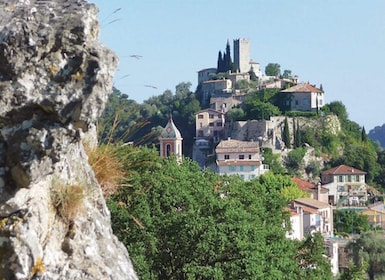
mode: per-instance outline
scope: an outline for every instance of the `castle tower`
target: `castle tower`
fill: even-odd
[[[167,124],[162,131],[160,137],[159,136],[160,146],[160,156],[163,157],[167,157],[171,155],[175,155],[180,161],[182,158],[182,141],[183,139],[179,131],[176,127],[171,117],[170,118]]]
[[[244,73],[248,72],[250,69],[250,44],[248,39],[235,39],[233,42],[234,61],[235,69],[237,69],[237,72]]]

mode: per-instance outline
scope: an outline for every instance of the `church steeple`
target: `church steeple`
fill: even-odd
[[[175,125],[171,116],[170,117],[167,124],[163,129],[159,138],[160,144],[160,156],[165,157],[169,156],[173,154],[177,156],[178,160],[182,158],[182,142],[183,138],[182,138],[181,134]]]

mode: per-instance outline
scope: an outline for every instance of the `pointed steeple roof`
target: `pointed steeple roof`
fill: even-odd
[[[170,118],[167,124],[164,128],[161,133],[160,138],[171,138],[182,139],[181,134],[175,125],[171,117]]]

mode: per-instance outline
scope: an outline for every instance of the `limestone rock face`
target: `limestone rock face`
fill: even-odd
[[[117,66],[117,59],[113,53],[98,42],[99,26],[96,7],[83,0],[58,0],[54,1],[32,0],[0,0],[0,214],[0,279],[137,279],[126,249],[112,233],[109,213],[93,171],[88,162],[83,143],[96,140],[95,123],[103,110],[112,86],[112,76]]]

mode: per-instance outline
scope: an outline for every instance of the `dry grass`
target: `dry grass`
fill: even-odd
[[[61,217],[65,223],[69,224],[73,221],[75,217],[79,215],[84,211],[84,207],[83,200],[85,196],[84,187],[80,185],[65,185],[60,183],[56,183],[51,190],[51,197],[52,203]]]
[[[102,189],[104,197],[107,198],[111,195],[116,192],[125,175],[122,165],[116,153],[116,148],[112,143],[107,145],[101,145],[93,149],[86,148],[89,159],[89,162],[94,171],[96,177]]]
[[[33,276],[36,274],[42,274],[45,270],[45,266],[41,257],[38,257],[34,265],[31,269],[31,272]]]

